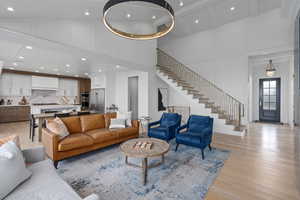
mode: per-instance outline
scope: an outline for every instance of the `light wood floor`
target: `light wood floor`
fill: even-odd
[[[232,136],[220,134],[215,134],[214,139],[213,146],[219,148],[231,150],[230,156],[222,169],[220,174],[210,189],[207,196],[206,200],[296,200],[300,200],[300,129],[292,129],[286,126],[266,124],[251,124],[247,135],[243,137]],[[0,124],[0,137],[12,134],[16,134],[20,136],[21,140],[21,147],[24,148],[41,145],[37,142],[32,143],[28,137],[29,130],[27,122],[20,123]]]

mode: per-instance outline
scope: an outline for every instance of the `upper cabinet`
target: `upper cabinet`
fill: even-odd
[[[59,86],[59,80],[60,79],[51,77],[37,76],[32,76],[32,89],[42,89],[53,90],[57,90]]]
[[[105,75],[102,74],[91,78],[91,88],[94,89],[101,88],[105,88],[106,86],[106,80]]]
[[[59,79],[59,88],[57,92],[57,96],[67,96],[72,97],[80,95],[78,93],[79,90],[78,81],[79,80],[67,79]]]
[[[31,77],[29,76],[17,74],[7,73],[5,73],[0,76],[0,96],[30,96],[31,94]]]

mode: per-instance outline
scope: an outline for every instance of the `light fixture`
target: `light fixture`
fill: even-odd
[[[87,59],[88,58],[83,58],[85,57],[81,58],[81,61],[86,61]]]
[[[75,77],[79,77],[79,75],[75,75]]]
[[[13,70],[16,68],[11,67],[8,69]]]
[[[39,70],[35,70],[36,73],[39,73]]]
[[[40,69],[43,70],[46,68],[42,66],[41,65]]]
[[[120,67],[120,65],[116,65],[116,68],[119,69]]]
[[[13,64],[14,66],[18,66],[18,63],[14,62]]]
[[[60,70],[56,68],[54,69],[52,70],[54,71],[58,71]]]
[[[65,72],[70,73],[70,71],[68,70]]]
[[[235,9],[234,5],[233,7],[230,8],[231,11],[234,11]]]
[[[97,71],[100,73],[103,71],[100,69]]]
[[[19,59],[24,59],[24,56],[19,56]]]
[[[7,7],[7,11],[12,12],[14,12],[14,8],[12,7]]]
[[[269,60],[269,63],[266,68],[266,74],[268,77],[272,77],[276,74],[276,70],[273,64],[272,60]]]
[[[156,18],[155,14],[153,17],[152,15],[152,19],[155,20]]]
[[[31,46],[26,46],[26,49],[31,50],[34,48]]]
[[[91,15],[90,14],[90,12],[89,11],[85,11],[84,15],[85,14],[87,16]]]
[[[70,67],[70,64],[66,64],[66,67]]]
[[[167,34],[174,28],[175,22],[174,11],[172,7],[167,1],[163,0],[158,1],[152,0],[109,0],[105,5],[103,9],[103,22],[107,29],[111,31],[113,33],[117,35],[128,39],[141,40],[146,40],[159,38]],[[114,26],[109,22],[111,17],[109,17],[110,13],[116,13],[114,12],[110,12],[112,9],[116,7],[127,3],[131,3],[132,2],[137,2],[146,3],[157,6],[162,9],[166,12],[170,19],[169,23],[167,23],[160,25],[159,26],[153,33],[133,33],[129,31],[125,31],[117,28]],[[131,18],[131,14],[128,13],[126,16],[127,18]],[[147,9],[151,7],[143,6]],[[116,26],[119,27],[121,26]]]
[[[180,1],[179,5],[182,7],[184,5],[183,1]]]
[[[86,71],[86,73],[83,74],[87,76],[89,75]]]
[[[199,23],[199,19],[196,19],[195,22],[197,25]]]

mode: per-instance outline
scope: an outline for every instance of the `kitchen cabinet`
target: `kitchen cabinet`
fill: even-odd
[[[59,79],[59,89],[57,93],[57,96],[67,96],[72,97],[80,95],[78,93],[79,90],[78,87],[78,82],[77,80],[69,79]]]
[[[57,90],[59,86],[59,82],[58,78],[49,77],[41,76],[32,76],[32,89],[38,89],[53,90]]]
[[[29,120],[30,112],[30,106],[20,106],[16,105],[18,106],[0,106],[0,123],[12,122],[27,121]]]
[[[0,79],[0,96],[31,96],[31,77],[24,75],[14,74],[8,73],[6,73],[2,75]]]
[[[90,93],[91,89],[91,80],[89,79],[80,79],[79,83],[80,93]]]

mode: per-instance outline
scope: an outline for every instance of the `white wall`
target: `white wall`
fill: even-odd
[[[276,74],[273,78],[281,78],[281,107],[280,114],[281,122],[292,125],[293,123],[293,91],[292,86],[293,88],[293,58],[292,53],[286,53],[278,54],[276,55],[280,57],[277,61],[275,57],[273,60],[274,65],[276,68]],[[254,121],[259,120],[259,80],[263,78],[271,78],[266,76],[265,72],[267,61],[269,57],[260,56],[259,58],[253,57],[250,60],[250,67],[252,72],[250,75],[252,82],[252,105],[250,105],[250,110],[252,114],[249,121]]]
[[[281,17],[281,11],[278,9],[257,17],[249,18],[228,24],[216,29],[198,33],[187,37],[179,38],[175,38],[167,37],[160,39],[158,45],[163,50],[214,83],[221,88],[247,105],[248,103],[249,91],[245,88],[248,88],[248,59],[249,55],[254,55],[285,50],[289,50],[293,48],[293,36],[294,24],[289,20]]]
[[[294,112],[295,118],[295,123],[298,125],[300,125],[300,83],[299,76],[300,60],[299,62],[300,56],[300,50],[299,52],[300,40],[299,41],[300,34],[299,29],[300,29],[299,25],[300,19],[300,11],[297,13],[299,13],[295,20],[295,29],[294,33],[295,33],[294,39],[295,37],[294,49],[295,47],[294,64],[295,77],[294,84],[294,94],[295,110],[295,114]],[[300,1],[299,3],[299,8],[300,6]]]

